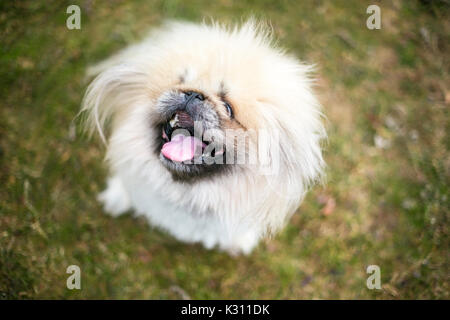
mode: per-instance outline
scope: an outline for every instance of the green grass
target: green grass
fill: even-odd
[[[38,1],[5,2],[0,5],[0,270],[0,298],[138,298],[149,299],[180,298],[184,295],[194,298],[281,299],[336,298],[368,299],[449,298],[450,118],[449,56],[450,30],[449,7],[439,2],[427,6],[415,1],[381,2],[382,30],[367,30],[365,8],[374,1],[208,1],[162,1],[72,1],[53,3]],[[114,219],[104,214],[94,196],[104,187],[106,171],[101,162],[104,150],[100,142],[86,140],[72,124],[87,84],[84,78],[85,68],[142,37],[148,29],[171,17],[197,21],[209,16],[229,23],[250,15],[270,20],[280,43],[302,59],[318,65],[318,93],[326,111],[329,140],[324,153],[328,164],[326,185],[314,188],[284,231],[273,239],[261,244],[251,256],[233,259],[222,253],[180,243],[130,214]],[[82,10],[82,30],[68,30],[65,26],[67,5],[78,3]],[[80,265],[82,272],[82,289],[71,291],[66,288],[66,267],[72,264]],[[367,290],[365,269],[373,263],[381,267],[382,290]]]

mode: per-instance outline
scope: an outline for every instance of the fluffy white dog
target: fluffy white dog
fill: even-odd
[[[141,43],[134,45],[91,69],[90,73],[98,75],[87,90],[82,109],[87,115],[87,126],[94,132],[96,128],[107,145],[107,160],[111,171],[106,190],[99,195],[106,211],[115,216],[132,208],[136,214],[145,215],[151,224],[167,231],[179,240],[192,243],[201,242],[207,248],[217,247],[230,253],[249,253],[262,237],[280,229],[298,208],[308,188],[320,178],[324,165],[319,141],[325,137],[319,104],[311,89],[310,67],[275,47],[267,28],[250,21],[241,26],[229,27],[214,24],[170,23],[152,33]]]

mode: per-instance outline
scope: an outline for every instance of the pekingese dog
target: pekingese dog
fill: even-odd
[[[165,230],[178,239],[188,243],[200,242],[207,248],[216,247],[232,254],[249,253],[263,236],[272,234],[283,226],[299,206],[308,188],[320,179],[324,166],[321,149],[321,141],[325,136],[319,104],[312,90],[311,67],[300,62],[274,45],[270,30],[262,24],[251,21],[235,27],[216,24],[200,24],[172,22],[153,32],[142,42],[132,46],[90,69],[88,73],[97,75],[87,89],[82,108],[86,113],[87,127],[92,131],[98,131],[107,146],[106,158],[110,168],[106,189],[98,196],[106,211],[115,216],[131,209],[137,214],[146,216],[151,224]]]

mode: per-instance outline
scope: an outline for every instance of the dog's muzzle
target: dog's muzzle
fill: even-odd
[[[157,151],[162,162],[175,176],[184,178],[188,177],[197,176],[219,170],[219,166],[223,167],[225,150],[223,143],[220,143],[223,133],[220,127],[220,119],[214,108],[213,102],[209,101],[202,93],[193,91],[185,91],[183,92],[171,92],[159,100],[159,106],[162,120],[159,125],[160,141]]]

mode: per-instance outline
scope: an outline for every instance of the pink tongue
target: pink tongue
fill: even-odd
[[[171,141],[164,144],[161,151],[164,156],[169,159],[173,161],[180,162],[193,159],[196,154],[200,155],[202,151],[202,147],[206,146],[202,141],[195,137],[190,136],[186,136],[179,134],[173,137]]]

